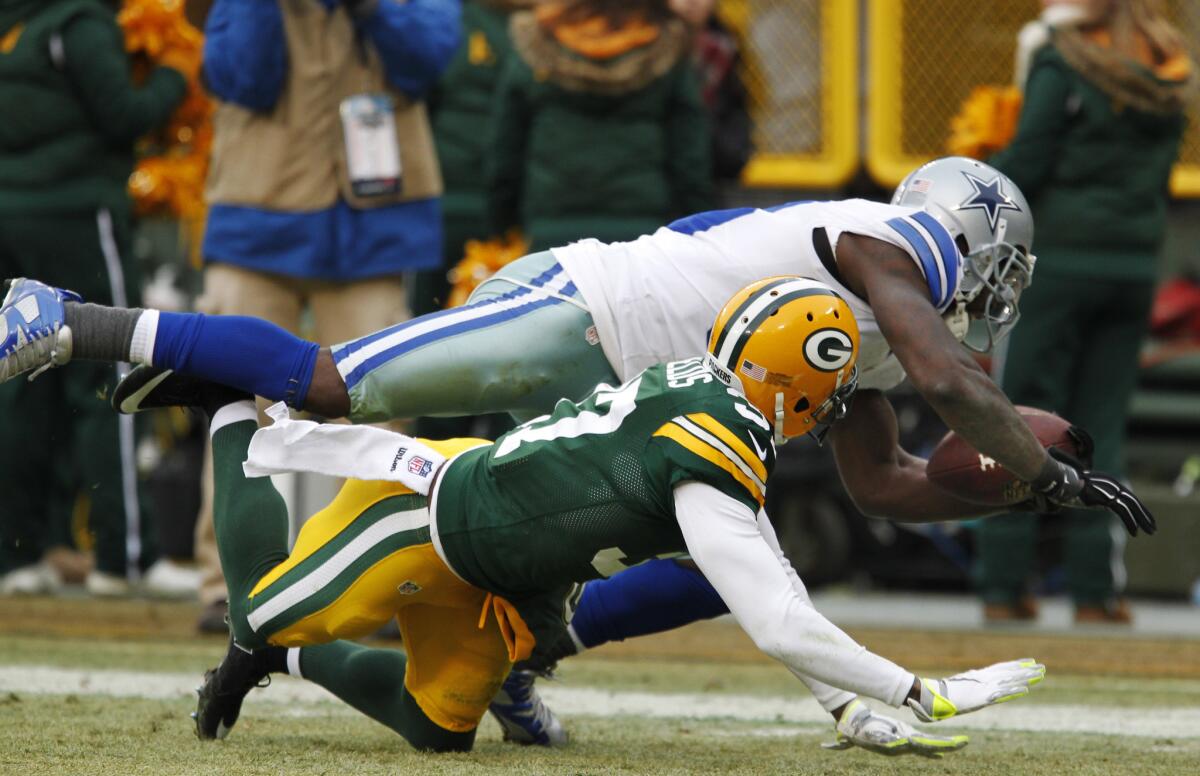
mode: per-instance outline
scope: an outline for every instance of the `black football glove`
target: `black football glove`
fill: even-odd
[[[1071,481],[1075,469],[1061,470],[1050,467],[1055,463],[1051,458],[1046,465],[1060,480],[1057,484],[1051,483],[1046,479],[1049,472],[1043,472],[1043,476],[1038,479],[1039,485],[1031,484],[1032,495],[1027,499],[1015,505],[1016,509],[1044,515],[1060,513],[1066,502],[1050,498],[1060,492],[1077,493],[1080,488],[1079,482]],[[1094,442],[1089,432],[1081,427],[1073,425],[1068,428],[1067,433],[1074,445],[1082,469],[1091,469],[1093,460]]]
[[[1042,473],[1031,485],[1036,501],[1051,507],[1082,507],[1108,510],[1119,517],[1130,535],[1135,537],[1140,529],[1149,535],[1156,531],[1156,520],[1136,495],[1111,475],[1089,470],[1080,460],[1057,448],[1050,448],[1048,461]]]

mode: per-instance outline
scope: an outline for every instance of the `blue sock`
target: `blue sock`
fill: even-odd
[[[237,316],[212,316],[200,314],[161,312],[159,318],[154,342],[153,365],[244,390],[273,401],[284,401],[296,408],[302,407],[313,376],[319,345],[301,339],[273,324],[256,318]]]
[[[673,629],[701,619],[713,618],[729,611],[723,600],[703,575],[672,560],[651,560],[619,573],[610,578],[588,582],[570,625],[580,641],[589,648],[611,641]]]

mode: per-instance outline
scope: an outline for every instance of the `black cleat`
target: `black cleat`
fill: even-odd
[[[123,414],[132,414],[149,409],[175,406],[200,408],[209,415],[222,406],[240,400],[252,400],[253,396],[241,390],[194,377],[178,374],[168,369],[144,365],[139,365],[119,382],[113,394],[111,402],[114,409]]]
[[[268,686],[270,682],[268,665],[273,651],[283,651],[282,647],[269,647],[252,652],[248,652],[235,645],[231,637],[226,656],[217,667],[206,672],[203,685],[197,689],[198,697],[197,710],[191,715],[195,721],[197,736],[203,740],[224,739],[237,721],[245,696],[254,688]]]

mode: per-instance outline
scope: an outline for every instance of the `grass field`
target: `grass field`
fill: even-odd
[[[761,657],[730,622],[702,623],[675,633],[610,646],[563,663],[560,681],[541,685],[572,731],[572,744],[564,750],[549,751],[505,745],[490,718],[483,724],[475,753],[438,757],[415,754],[396,735],[336,702],[317,687],[285,678],[251,695],[238,727],[226,742],[210,743],[195,740],[187,714],[194,707],[190,689],[224,650],[221,639],[192,637],[189,629],[195,609],[187,605],[0,598],[0,774],[273,774],[522,773],[589,774],[819,773],[824,774],[1194,774],[1200,762],[1200,649],[1195,641],[976,633],[915,634],[898,631],[855,631],[855,635],[876,650],[919,670],[935,673],[1031,653],[1048,663],[1048,679],[1030,698],[945,724],[972,736],[967,750],[939,761],[888,759],[859,751],[829,752],[818,745],[832,738],[830,723],[783,668]]]

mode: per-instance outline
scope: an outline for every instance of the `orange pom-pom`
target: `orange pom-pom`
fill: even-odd
[[[518,230],[512,230],[505,235],[484,241],[476,240],[467,240],[463,259],[448,272],[448,278],[452,286],[446,305],[447,309],[464,304],[477,286],[507,264],[525,255],[529,245]]]
[[[213,108],[199,81],[204,37],[184,17],[184,0],[126,0],[117,19],[124,33],[126,50],[138,60],[177,69],[188,78],[188,94],[163,130],[138,143],[141,157],[127,187],[139,214],[173,216],[182,220],[197,251],[206,211],[203,193],[212,139],[211,117]]]
[[[951,154],[976,158],[984,158],[1007,146],[1014,136],[1022,102],[1021,93],[1015,87],[977,86],[972,91],[956,115],[951,119],[951,134],[947,142],[947,149]]]

